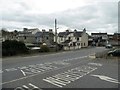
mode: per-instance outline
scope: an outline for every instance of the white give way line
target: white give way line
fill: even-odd
[[[90,75],[96,77],[97,77],[102,80],[103,80],[114,83],[120,84],[120,82],[116,79],[111,78],[107,76],[99,75]]]

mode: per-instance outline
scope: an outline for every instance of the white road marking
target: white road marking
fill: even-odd
[[[20,78],[9,81],[1,83],[0,84],[1,85],[10,83],[21,80],[28,78],[33,77],[40,74],[40,73],[36,73],[35,74],[27,76]],[[70,65],[68,65],[60,68],[56,68],[52,70],[44,72],[41,73],[42,74],[46,73],[47,72],[51,72],[51,71],[63,69],[67,67],[72,66]],[[18,68],[22,68],[22,69],[27,67],[25,65],[24,67],[20,67]],[[77,65],[78,64],[85,61],[80,61],[81,62],[77,63]],[[74,65],[76,64],[76,63],[74,64],[71,65]],[[88,61],[90,60],[85,60]]]
[[[18,87],[13,90],[25,90],[21,87]]]
[[[71,58],[63,60],[64,61],[70,61],[80,59],[88,57],[89,56],[83,56],[81,57]]]
[[[116,79],[111,78],[107,76],[99,75],[90,75],[96,77],[97,77],[102,80],[103,80],[114,83],[120,84],[120,82]]]
[[[55,61],[52,63],[59,65],[67,65],[71,63],[67,63],[63,61]]]
[[[43,81],[45,81],[59,87],[61,87],[65,86],[73,81],[74,81],[84,76],[97,69],[96,67],[85,66],[82,66],[74,68],[62,73],[49,77],[43,79]]]
[[[52,82],[46,79],[43,79],[43,80],[52,84],[59,87],[64,87],[58,84],[54,81],[55,82]]]
[[[13,71],[20,69],[25,69],[29,67],[32,67],[37,69],[39,68],[35,68],[39,65],[41,66],[48,65],[50,66],[50,64],[55,64],[64,65],[69,65],[71,63],[67,63],[64,61],[69,61],[78,59],[87,57],[88,56],[83,56],[81,57],[74,58],[68,59],[67,59],[60,61],[54,61],[51,63],[49,62],[42,64],[29,65],[28,67],[26,66],[18,67],[18,69],[14,68],[9,68],[4,70],[8,71],[6,72]],[[44,68],[46,67],[42,67],[40,70],[40,71],[35,72],[33,71],[31,72],[35,73],[39,72],[38,73],[41,71],[43,71],[47,70],[56,68],[57,67],[53,67],[49,68],[51,67]],[[25,73],[24,76],[26,76]],[[1,71],[0,73],[2,73]],[[52,66],[53,65],[51,65],[51,66]],[[43,68],[43,69],[42,70],[42,68]],[[46,70],[44,70],[44,69],[45,69]],[[22,70],[22,72],[23,72],[23,71]]]
[[[34,88],[38,88],[38,87],[30,83],[28,84]]]
[[[90,65],[101,66],[103,65],[99,63],[87,63]]]
[[[30,88],[25,85],[22,85],[23,88],[28,89]]]
[[[26,69],[27,67],[28,66],[24,66],[20,67],[17,68],[21,69]]]
[[[22,70],[20,70],[24,76],[26,76],[25,72]]]
[[[27,66],[21,67],[19,67],[21,72],[22,72],[24,76],[27,76],[29,74],[33,74],[42,72],[54,69],[58,68],[57,67],[52,65],[40,64],[37,64],[33,65],[28,65],[28,68]]]
[[[12,71],[16,71],[18,69],[14,68],[8,68],[10,69],[5,69],[7,72]]]

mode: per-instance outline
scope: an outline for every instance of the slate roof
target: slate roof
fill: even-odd
[[[74,36],[77,37],[81,37],[83,32],[77,32],[79,31],[75,32],[61,32],[57,35],[60,37],[65,37],[70,34],[73,33],[74,33]]]
[[[91,35],[107,35],[107,33],[91,33]]]
[[[36,30],[40,31],[39,30],[38,28],[33,28],[35,29],[27,29],[26,32],[32,32]]]
[[[17,35],[20,36],[35,36],[31,34],[31,32],[21,32]]]
[[[72,40],[67,40],[63,43],[70,43],[71,41]]]
[[[44,34],[44,36],[55,35],[53,33],[45,32],[38,32],[34,35],[37,37],[42,37]]]
[[[83,32],[74,32],[74,36],[77,37],[81,37]]]
[[[35,37],[42,37],[43,36],[42,32],[37,32],[35,35]]]
[[[120,36],[120,33],[114,33],[114,35],[116,35]]]
[[[88,34],[88,38],[95,38],[93,37],[89,35]]]
[[[61,32],[57,35],[60,37],[64,37],[70,34],[71,33],[73,32]]]

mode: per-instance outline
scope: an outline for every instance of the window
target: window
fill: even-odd
[[[46,37],[47,40],[50,38]]]
[[[77,43],[73,42],[73,46],[76,46],[76,44]]]
[[[61,36],[61,41],[63,41],[63,38]]]
[[[84,45],[85,47],[85,42]]]
[[[72,43],[69,45],[72,46]]]
[[[77,41],[79,41],[79,37],[78,36]]]
[[[81,46],[83,46],[83,43],[81,43]]]
[[[77,43],[78,46],[80,46],[80,43]]]
[[[24,36],[24,39],[26,39],[26,36]]]
[[[69,40],[71,40],[71,37],[68,37]]]

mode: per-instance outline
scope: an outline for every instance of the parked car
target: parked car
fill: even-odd
[[[108,48],[112,48],[112,45],[110,44],[108,44],[104,47]]]
[[[108,52],[108,56],[119,56],[120,58],[120,49],[114,49],[116,50],[110,51]]]

